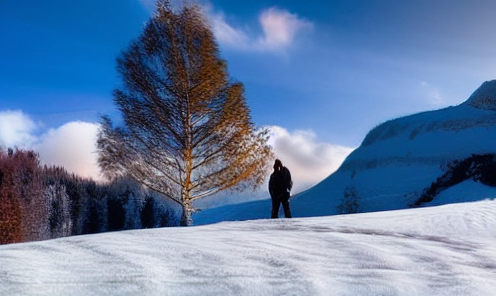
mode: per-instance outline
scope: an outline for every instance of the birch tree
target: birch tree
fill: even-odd
[[[227,189],[242,190],[250,187],[254,189],[264,181],[268,172],[267,165],[272,160],[272,152],[267,143],[268,129],[257,129],[252,122],[242,83],[233,81],[229,78],[226,61],[220,58],[219,49],[210,26],[197,5],[187,5],[179,9],[173,9],[168,1],[158,0],[156,13],[147,23],[140,37],[132,43],[117,59],[117,68],[122,78],[122,86],[114,90],[114,101],[122,113],[123,125],[115,127],[109,117],[102,117],[102,127],[98,137],[99,164],[105,174],[110,178],[127,173],[144,185],[163,194],[182,206],[181,226],[192,224],[193,201]]]

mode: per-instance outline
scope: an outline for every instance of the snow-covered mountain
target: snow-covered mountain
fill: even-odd
[[[407,208],[417,200],[425,189],[444,173],[443,167],[455,160],[461,160],[475,154],[496,154],[496,79],[484,83],[474,92],[466,102],[454,107],[420,113],[388,121],[374,128],[367,134],[360,147],[351,153],[336,172],[312,188],[294,197],[291,204],[293,215],[297,217],[334,215],[358,207],[358,211],[365,212],[401,209]],[[210,209],[196,214],[194,223],[201,224],[227,220],[241,220],[268,217],[270,210],[270,200],[253,202]],[[496,189],[472,180],[468,180],[449,189],[451,193],[448,198],[437,197],[429,203],[423,203],[424,206],[457,202],[479,200],[496,197]]]
[[[227,222],[195,227],[181,227],[126,231],[69,237],[45,241],[0,246],[0,295],[194,295],[451,295],[494,295],[496,284],[496,201],[482,201],[417,209],[324,217],[234,222]]]

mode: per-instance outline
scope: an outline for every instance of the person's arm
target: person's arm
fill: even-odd
[[[268,186],[269,192],[272,198],[274,196],[274,192],[272,191],[274,191],[273,186],[274,188],[273,179],[273,174],[270,175],[269,184],[269,188]]]
[[[288,190],[291,191],[293,184],[293,183],[289,169],[286,168],[286,170],[288,181],[289,187],[286,189],[290,189]]]

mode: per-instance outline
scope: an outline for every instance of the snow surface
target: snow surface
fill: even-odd
[[[0,246],[0,295],[450,295],[496,295],[496,201],[480,201],[416,209],[325,217],[227,222],[203,226],[126,231],[64,238],[46,241]]]
[[[240,221],[256,219],[265,219],[270,217],[271,213],[271,199],[256,201],[230,205],[209,209],[195,213],[193,219],[195,225],[202,225],[226,221]],[[496,188],[488,186],[482,184],[471,180],[467,180],[440,193],[433,201],[424,204],[421,206],[433,206],[454,203],[485,200],[486,199],[492,200],[496,198]],[[340,200],[334,201],[328,197],[334,194],[343,194],[332,187],[329,191],[324,191],[310,198],[307,196],[298,195],[290,199],[290,206],[293,217],[307,217],[328,216],[330,213],[335,214],[335,207]],[[376,194],[368,199],[362,198],[360,202],[367,201],[371,206],[366,210],[373,211],[383,211],[387,210],[400,209],[408,203],[414,202],[416,196],[406,196],[399,199],[395,199],[390,196],[380,194]],[[365,183],[373,185],[375,178],[383,178],[385,176],[370,174],[371,181]],[[407,181],[402,186],[404,187],[415,186],[415,182],[413,180],[410,185]],[[392,180],[391,186],[396,186],[401,189],[401,186]],[[375,192],[379,192],[384,189],[380,187],[375,189]],[[282,209],[280,209],[279,217],[283,217]],[[395,175],[400,176],[401,170]],[[390,176],[394,176],[393,172]]]

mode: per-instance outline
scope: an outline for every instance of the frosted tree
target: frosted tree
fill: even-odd
[[[343,198],[341,198],[341,202],[337,207],[337,213],[340,214],[345,214],[358,213],[361,211],[360,206],[360,198],[357,193],[355,187],[351,186],[349,186],[345,188],[345,189]]]
[[[50,201],[51,205],[50,215],[48,220],[50,229],[51,237],[54,238],[70,236],[72,228],[72,222],[70,213],[70,209],[69,198],[66,192],[65,185],[58,183],[49,184],[45,187],[45,191],[44,196]]]
[[[117,68],[122,78],[123,85],[114,91],[114,101],[122,113],[123,127],[114,127],[111,120],[104,116],[102,122],[102,128],[98,138],[99,164],[108,177],[128,174],[141,183],[180,204],[183,211],[180,225],[188,225],[192,223],[191,215],[194,210],[192,202],[227,189],[243,190],[249,187],[255,188],[263,182],[268,171],[266,165],[273,155],[267,143],[269,132],[265,129],[256,129],[252,122],[242,83],[230,81],[226,62],[219,57],[219,50],[209,24],[198,6],[186,5],[179,9],[173,9],[168,1],[158,0],[156,14],[147,23],[141,36],[130,44],[117,60]]]

